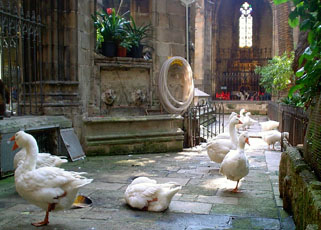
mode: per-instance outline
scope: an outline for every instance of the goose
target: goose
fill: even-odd
[[[236,116],[239,118],[240,118],[240,114],[239,116],[236,112],[232,112],[229,117],[228,122],[230,122],[233,117]]]
[[[16,190],[20,196],[29,202],[45,210],[46,214],[44,220],[40,222],[31,224],[37,227],[49,224],[49,212],[54,211],[63,210],[71,207],[79,189],[80,188],[92,182],[92,179],[88,179],[83,176],[84,172],[76,172],[66,171],[63,169],[55,167],[44,167],[36,169],[38,149],[37,143],[33,136],[22,131],[19,131],[9,140],[14,141],[13,150],[19,147],[26,149],[26,156],[24,160],[21,164],[19,164],[14,174]]]
[[[243,108],[242,108],[239,113],[240,118],[239,116],[239,118],[242,123],[243,124],[238,124],[234,127],[236,127],[236,129],[244,128],[244,123],[243,125],[245,116],[244,113],[248,112]]]
[[[265,135],[263,132],[262,136],[262,139],[268,144],[268,148],[270,151],[270,145],[273,145],[273,150],[275,150],[275,146],[274,146],[276,142],[280,142],[282,137],[284,136],[285,137],[288,139],[289,137],[289,133],[287,132],[282,132],[282,133],[277,130],[271,130],[273,131],[268,131]]]
[[[255,123],[259,122],[255,120],[250,117],[251,113],[252,112],[248,112],[244,115],[246,116],[243,118],[243,122],[242,120],[245,129],[248,128]]]
[[[238,138],[235,129],[235,125],[238,124],[242,124],[242,122],[237,117],[233,117],[229,125],[230,135],[230,139],[215,139],[207,145],[206,150],[207,148],[207,153],[210,159],[215,162],[220,163],[221,163],[227,153],[232,149],[236,149],[238,141]]]
[[[36,168],[44,167],[49,166],[58,167],[62,164],[68,162],[68,160],[66,159],[62,159],[65,157],[61,156],[56,156],[52,155],[49,153],[38,153],[37,157]],[[24,160],[26,156],[26,149],[24,148],[23,147],[20,151],[15,154],[14,161],[14,169],[16,169]]]
[[[261,122],[259,123],[261,127],[261,130],[264,131],[273,130],[278,128],[279,126],[279,122],[272,120],[268,120],[270,121]]]
[[[246,156],[244,151],[245,143],[249,144],[249,137],[247,132],[243,132],[239,137],[239,143],[237,149],[238,150],[232,150],[228,152],[228,153],[223,160],[219,171],[222,175],[224,175],[230,180],[237,181],[236,187],[231,191],[234,192],[238,192],[238,187],[239,181],[249,173],[249,162]]]
[[[128,205],[129,205],[133,208],[155,212],[159,212],[163,211],[167,209],[173,197],[181,188],[181,186],[179,186],[175,183],[171,182],[162,184],[157,184],[156,180],[153,180],[146,177],[139,177],[132,181],[132,182],[127,188],[125,192],[125,199]]]

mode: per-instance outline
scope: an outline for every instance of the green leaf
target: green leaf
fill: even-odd
[[[292,99],[293,94],[298,90],[302,89],[304,86],[303,84],[298,84],[293,86],[290,88],[288,95],[290,99],[291,97]]]
[[[299,24],[299,19],[298,18],[294,18],[293,20],[289,18],[288,21],[289,25],[293,28],[298,26]]]
[[[301,68],[296,72],[296,76],[299,77],[301,77],[304,73],[305,71],[303,66],[302,68]]]
[[[274,2],[277,6],[278,5],[289,1],[287,0],[274,0]]]
[[[312,28],[313,24],[313,23],[310,19],[306,19],[302,21],[300,25],[300,30],[303,30],[304,31]]]

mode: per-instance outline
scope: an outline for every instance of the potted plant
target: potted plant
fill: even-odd
[[[143,47],[142,40],[143,40],[148,37],[150,33],[151,25],[149,24],[147,25],[137,26],[133,17],[129,17],[131,18],[131,23],[126,24],[127,38],[130,44],[130,56],[136,58],[140,58],[142,57],[142,53]]]
[[[107,8],[106,11],[97,12],[92,16],[96,30],[97,38],[97,46],[101,48],[104,55],[109,57],[116,56],[117,46],[126,35],[125,26],[130,23],[124,17],[124,15],[120,15],[116,14],[115,9],[111,8]]]

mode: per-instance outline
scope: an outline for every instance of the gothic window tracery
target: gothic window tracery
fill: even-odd
[[[252,6],[249,3],[245,2],[244,2],[241,7],[240,9],[241,13],[241,15],[239,19],[239,47],[242,48],[248,47],[252,47],[252,33],[253,19],[251,15],[252,10]]]

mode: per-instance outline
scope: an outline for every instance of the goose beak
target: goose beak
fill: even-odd
[[[248,145],[250,145],[249,140],[249,138],[246,138],[245,141]]]
[[[241,120],[240,119],[238,124],[243,124]]]
[[[12,148],[12,151],[16,150],[16,149],[20,147],[15,143],[17,142],[14,142],[14,144]],[[15,141],[15,136],[12,136],[10,139],[10,141]]]
[[[17,149],[18,148],[20,147],[16,144],[16,143],[15,141],[12,149],[12,151],[13,151]]]

